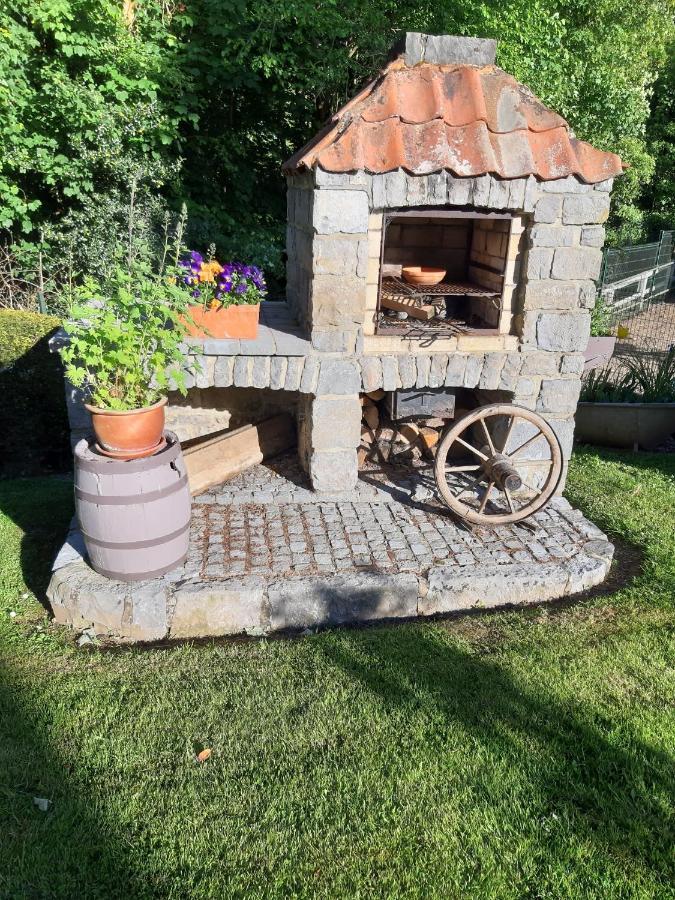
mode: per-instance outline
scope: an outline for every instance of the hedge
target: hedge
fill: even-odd
[[[59,357],[51,353],[48,345],[49,339],[60,326],[60,320],[52,316],[18,310],[0,310],[0,401],[2,411],[0,433],[0,476],[32,474],[38,471],[62,469],[70,465],[69,431],[64,397],[63,374]]]

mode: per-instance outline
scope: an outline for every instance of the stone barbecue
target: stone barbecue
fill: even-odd
[[[136,588],[103,582],[67,544],[58,562],[49,594],[58,620],[97,628],[137,640],[241,632],[257,633],[337,622],[425,614],[513,602],[536,602],[587,588],[605,578],[613,549],[604,536],[559,497],[526,528],[462,530],[435,500],[427,510],[412,485],[401,491],[394,470],[375,473],[363,446],[364,417],[426,415],[438,424],[485,404],[514,404],[543,417],[560,441],[564,465],[556,491],[561,494],[571,443],[613,179],[623,171],[620,158],[576,139],[565,121],[495,65],[495,41],[409,33],[379,76],[336,114],[319,135],[287,161],[287,299],[262,303],[259,336],[253,340],[190,340],[201,365],[185,399],[171,395],[166,424],[183,441],[290,411],[297,424],[298,450],[277,480],[262,470],[195,498],[190,558],[182,571]],[[437,285],[412,287],[402,274],[407,266],[438,267],[445,273]],[[70,389],[69,408],[74,441],[89,431],[90,424]],[[421,469],[406,474],[420,486],[426,476]]]

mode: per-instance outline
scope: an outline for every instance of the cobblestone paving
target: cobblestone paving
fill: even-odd
[[[438,562],[463,568],[484,564],[541,563],[572,558],[584,542],[605,536],[564,501],[556,501],[524,523],[491,529],[463,526],[452,519],[431,496],[421,503],[398,493],[376,491],[376,499],[328,500],[310,494],[313,502],[297,502],[298,492],[305,492],[299,467],[290,460],[282,460],[274,472],[266,466],[258,466],[218,489],[199,496],[194,506],[190,556],[185,567],[206,580],[230,575],[258,574],[272,577],[338,573],[348,571],[393,573],[423,572]],[[366,493],[373,485],[363,484]],[[405,503],[394,498],[404,496]]]

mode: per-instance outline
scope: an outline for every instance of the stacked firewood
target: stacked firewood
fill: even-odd
[[[384,395],[382,389],[363,395],[361,399],[363,410],[361,432],[361,441],[358,453],[359,465],[363,466],[366,462],[412,464],[421,463],[432,458],[446,422],[441,418],[418,419],[414,421],[392,422],[382,402]]]

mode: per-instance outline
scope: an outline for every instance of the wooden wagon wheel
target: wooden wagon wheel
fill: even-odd
[[[562,451],[557,437],[547,422],[534,412],[509,404],[494,404],[481,407],[465,415],[447,430],[438,446],[435,461],[435,477],[440,494],[449,508],[461,518],[474,524],[497,525],[518,522],[542,508],[557,489],[562,473]]]

